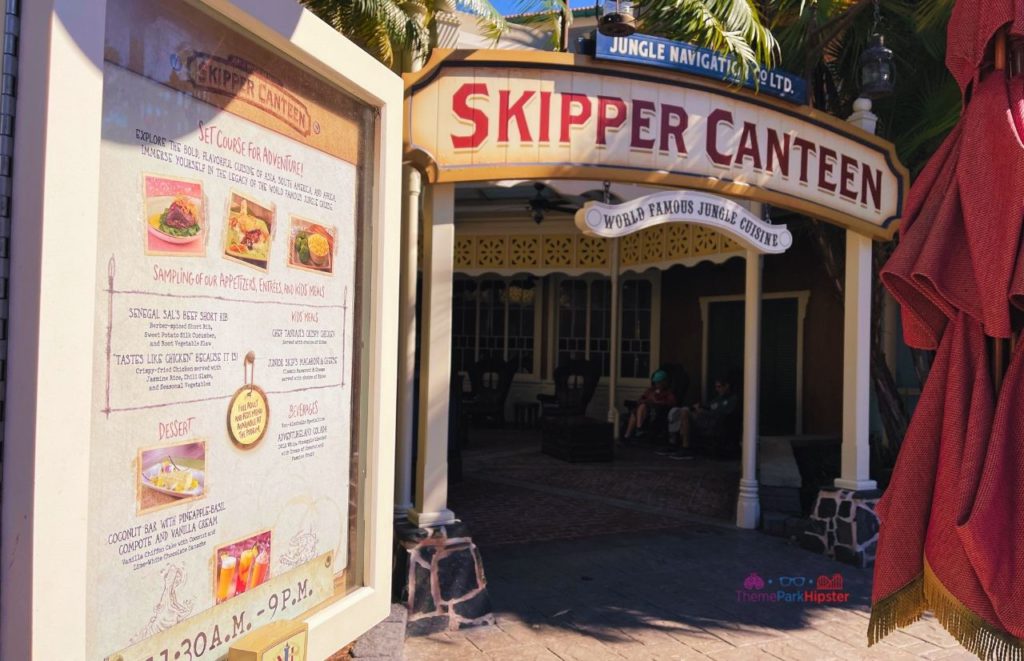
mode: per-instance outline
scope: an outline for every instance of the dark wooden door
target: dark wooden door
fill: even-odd
[[[797,298],[775,298],[764,300],[762,304],[759,434],[774,435],[796,433],[797,363],[797,335],[799,319],[799,307]],[[734,390],[742,387],[744,315],[744,301],[713,301],[708,307],[708,389],[712,388],[715,379],[725,377],[732,382]],[[713,396],[713,392],[705,393],[705,400]]]

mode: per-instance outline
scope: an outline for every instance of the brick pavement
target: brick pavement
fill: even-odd
[[[601,536],[586,539],[499,545],[482,549],[496,616],[496,625],[405,640],[404,654],[407,661],[461,659],[509,659],[592,660],[611,659],[817,660],[832,659],[974,659],[930,618],[911,626],[869,649],[866,644],[870,572],[848,567],[756,532],[697,524],[665,530]],[[740,603],[737,595],[751,571],[772,582],[763,592],[775,590],[780,576],[841,574],[851,603],[840,606],[799,603]]]
[[[591,660],[612,659],[714,659],[719,661],[769,659],[973,659],[933,619],[926,619],[867,649],[866,637],[871,574],[805,551],[781,539],[732,527],[725,521],[691,513],[720,513],[720,501],[694,507],[692,479],[704,479],[715,493],[726,493],[736,485],[730,464],[669,463],[645,449],[627,449],[613,464],[569,465],[540,455],[530,441],[508,437],[490,445],[479,443],[465,457],[467,479],[450,491],[451,508],[468,524],[481,550],[496,614],[496,625],[405,640],[403,651],[406,660],[509,659]],[[840,573],[850,603],[833,605],[792,602],[748,603],[740,594],[777,592],[780,578],[830,576]],[[744,580],[754,571],[766,582],[762,590],[744,588]]]
[[[702,458],[681,462],[659,456],[649,447],[618,447],[615,462],[570,464],[540,453],[539,437],[523,432],[509,433],[500,430],[484,434],[478,431],[470,450],[463,453],[465,481],[450,488],[449,506],[469,525],[479,545],[583,537],[593,534],[670,527],[679,515],[694,514],[729,521],[734,517],[739,471],[736,462],[715,461]],[[545,512],[545,517],[521,516],[523,512]]]

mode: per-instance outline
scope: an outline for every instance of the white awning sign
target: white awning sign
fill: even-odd
[[[614,238],[625,236],[649,227],[675,222],[694,223],[713,228],[725,234],[747,248],[763,254],[781,254],[792,245],[792,236],[785,225],[773,225],[764,221],[733,200],[720,196],[688,190],[677,190],[654,193],[619,204],[606,204],[598,202],[588,202],[575,215],[576,226],[587,235]]]

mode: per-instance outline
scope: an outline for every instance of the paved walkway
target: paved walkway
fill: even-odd
[[[691,513],[721,506],[714,494],[734,488],[733,466],[710,463],[665,462],[648,452],[630,450],[613,464],[572,466],[542,457],[528,441],[517,446],[495,443],[466,454],[466,482],[452,490],[451,506],[469,525],[481,550],[496,614],[496,625],[405,640],[404,654],[407,661],[453,659],[580,660],[623,659],[810,660],[835,659],[973,659],[933,619],[924,620],[867,649],[866,638],[871,574],[802,550],[782,539],[734,528],[725,521]],[[850,595],[844,604],[766,601],[771,596],[800,594],[820,576],[831,577],[842,576],[842,589],[819,592]],[[679,480],[687,476],[712,482],[703,490],[657,478],[660,469]],[[711,501],[699,504],[705,490]],[[804,589],[790,585],[804,579]]]

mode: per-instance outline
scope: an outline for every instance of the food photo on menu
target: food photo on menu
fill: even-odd
[[[292,267],[328,274],[333,274],[333,266],[336,232],[334,228],[325,226],[293,216],[291,220],[289,263]]]
[[[216,563],[216,571],[214,585],[216,603],[221,603],[258,586],[267,581],[270,574],[271,531],[267,530],[257,534],[218,548],[215,553]]]
[[[230,197],[224,239],[224,257],[244,263],[264,271],[268,270],[274,223],[274,206],[260,203],[244,195],[233,192]]]
[[[205,217],[203,188],[200,182],[161,175],[147,174],[143,176],[144,212],[146,234],[145,253],[151,255],[205,256],[207,230]]]
[[[138,460],[138,513],[143,513],[202,498],[205,494],[206,482],[206,445],[204,441],[192,441],[185,443],[140,449]]]

